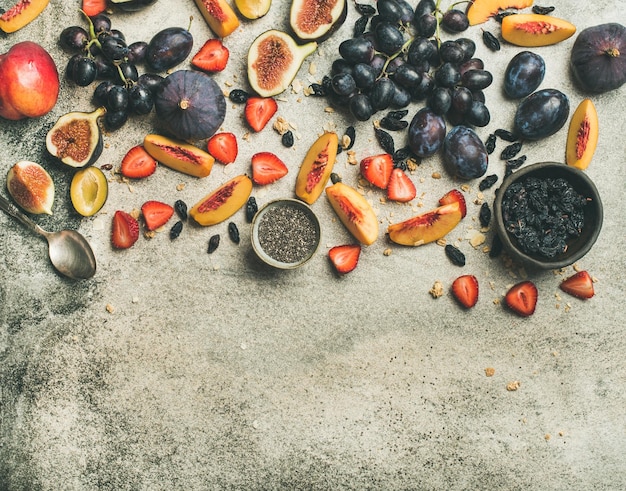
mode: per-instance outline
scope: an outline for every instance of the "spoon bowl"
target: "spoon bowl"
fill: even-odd
[[[20,211],[4,197],[0,196],[0,209],[15,218],[28,228],[45,237],[48,242],[50,261],[57,271],[67,277],[76,280],[92,278],[96,271],[96,261],[92,248],[84,237],[79,233],[73,230],[64,230],[56,232],[49,232],[43,229]]]

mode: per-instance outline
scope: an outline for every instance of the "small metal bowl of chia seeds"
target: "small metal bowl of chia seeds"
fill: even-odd
[[[561,163],[543,162],[526,166],[506,177],[497,192],[494,207],[496,231],[505,249],[511,257],[524,265],[539,269],[559,269],[574,263],[589,251],[599,235],[603,220],[603,208],[597,188],[585,172]]]
[[[252,246],[259,259],[270,266],[280,269],[294,269],[303,265],[312,257],[319,247],[321,236],[320,224],[317,217],[308,205],[299,200],[286,198],[272,201],[263,206],[254,216],[252,224]]]

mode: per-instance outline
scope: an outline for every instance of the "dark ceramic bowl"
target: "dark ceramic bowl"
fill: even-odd
[[[318,218],[309,206],[300,200],[286,198],[272,201],[263,206],[254,216],[252,224],[252,246],[258,258],[266,264],[278,269],[295,269],[305,264],[315,253],[319,246],[321,238],[321,230]]]
[[[574,263],[586,254],[594,244],[601,230],[603,219],[603,208],[597,188],[586,173],[576,168],[559,163],[551,162],[544,162],[526,166],[506,177],[496,195],[494,207],[494,214],[496,230],[506,250],[512,258],[527,266],[542,269],[558,269]],[[570,183],[577,192],[589,200],[584,209],[584,226],[581,234],[568,242],[566,251],[552,258],[548,258],[538,254],[527,254],[520,248],[516,238],[507,231],[502,214],[502,199],[510,185],[531,176],[539,178],[563,178]]]

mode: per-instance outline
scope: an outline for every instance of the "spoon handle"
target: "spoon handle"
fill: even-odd
[[[28,228],[37,233],[45,236],[46,232],[42,228],[23,213],[14,205],[1,195],[0,196],[0,209],[15,218]]]

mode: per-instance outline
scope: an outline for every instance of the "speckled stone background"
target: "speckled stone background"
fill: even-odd
[[[279,98],[279,115],[297,126],[296,146],[287,150],[271,127],[246,139],[241,107],[229,105],[223,129],[238,134],[241,154],[228,168],[217,163],[207,179],[193,179],[161,166],[151,178],[127,185],[110,173],[109,198],[103,210],[94,218],[79,218],[67,197],[71,174],[44,154],[44,135],[58,117],[71,110],[91,110],[91,88],[78,88],[63,80],[59,101],[51,113],[34,121],[0,122],[0,176],[19,160],[37,160],[49,170],[58,189],[52,217],[35,217],[47,229],[77,228],[89,238],[98,259],[98,272],[92,280],[75,283],[58,276],[47,260],[45,242],[2,213],[0,223],[0,490],[402,489],[613,490],[626,488],[626,382],[624,322],[624,220],[626,101],[624,89],[592,97],[600,116],[600,142],[588,174],[600,189],[605,209],[604,227],[595,248],[577,264],[597,278],[595,298],[584,302],[558,293],[558,283],[573,271],[526,272],[471,246],[467,240],[478,228],[477,182],[468,182],[469,216],[447,237],[468,255],[465,268],[452,267],[438,244],[408,249],[391,245],[382,233],[386,225],[433,207],[444,192],[461,185],[446,175],[437,156],[423,161],[413,175],[419,197],[409,205],[380,203],[381,192],[365,189],[382,222],[380,240],[364,250],[357,270],[343,278],[335,277],[325,255],[330,246],[351,240],[323,197],[312,206],[322,222],[322,246],[312,261],[299,271],[269,271],[253,257],[243,212],[233,216],[243,235],[239,247],[227,241],[226,222],[207,229],[189,224],[176,242],[161,233],[125,251],[112,250],[109,240],[111,217],[116,209],[130,211],[149,199],[193,203],[230,177],[249,170],[250,155],[260,150],[274,151],[289,165],[289,174],[278,183],[252,191],[260,204],[277,197],[292,197],[297,170],[308,147],[329,124],[341,133],[352,121],[340,113],[324,113],[325,102],[288,91]],[[113,13],[113,25],[131,40],[148,40],[163,27],[191,25],[196,51],[211,34],[192,0],[163,1],[139,14]],[[36,40],[48,49],[62,72],[69,56],[56,45],[61,28],[82,22],[76,1],[53,0],[42,15],[18,33],[0,36],[0,53],[21,40]],[[275,1],[267,17],[243,25],[224,41],[232,54],[227,69],[214,77],[222,87],[247,88],[245,74],[246,49],[254,37],[270,27],[287,28],[288,2]],[[481,26],[467,31],[496,81],[486,92],[493,123],[477,131],[484,138],[498,127],[510,128],[516,103],[501,96],[501,79],[507,63],[521,49],[506,44],[494,54],[481,43]],[[623,0],[554,0],[555,14],[582,28],[609,21],[626,22]],[[541,88],[556,87],[569,95],[572,111],[585,96],[573,84],[567,68],[572,38],[554,46],[533,49],[545,58],[548,70]],[[159,127],[153,116],[133,118],[123,129],[105,136],[106,147],[97,165],[118,165],[126,151]],[[349,36],[357,15],[351,1],[345,25],[305,62],[297,78],[305,85],[327,73],[340,41]],[[507,288],[524,276],[536,282],[540,295],[536,313],[529,319],[518,318],[498,304]],[[469,311],[460,310],[447,290],[455,277],[463,273],[476,274],[481,286],[479,305]],[[564,159],[566,127],[550,138],[523,146],[530,162]],[[371,123],[357,124],[356,158],[379,152]],[[343,153],[335,166],[347,183],[357,185],[358,172]],[[208,238],[222,233],[222,245],[212,256],[206,253]],[[428,291],[437,279],[444,283],[445,295],[434,300]],[[488,171],[503,176],[504,166],[494,153]],[[498,35],[499,27],[493,20],[482,27]],[[404,145],[405,134],[396,135],[396,145]],[[506,390],[511,382],[520,382],[517,391]]]

